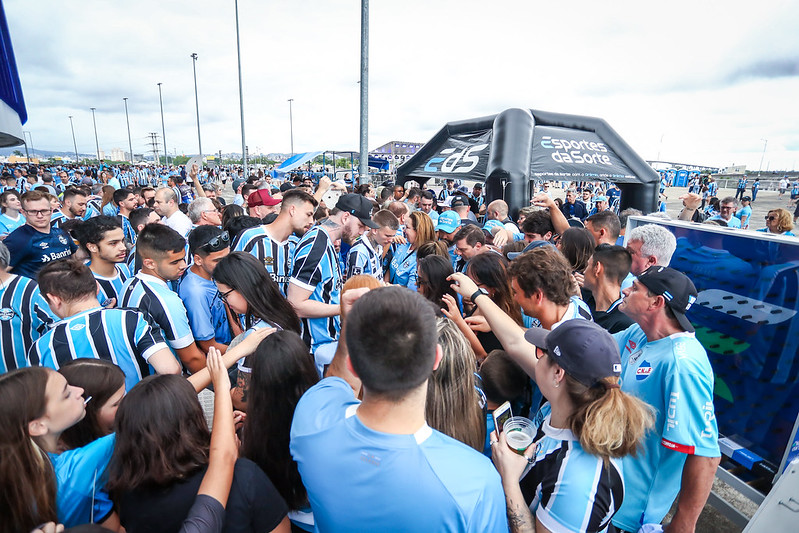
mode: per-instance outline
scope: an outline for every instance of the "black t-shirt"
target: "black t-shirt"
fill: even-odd
[[[278,526],[288,512],[287,505],[266,475],[257,465],[248,459],[241,458],[236,461],[231,489],[226,508],[223,533],[268,532]],[[195,501],[206,468],[203,468],[183,482],[177,483],[165,488],[139,489],[123,494],[119,502],[119,514],[122,524],[128,533],[178,533],[191,508]]]
[[[618,302],[613,304],[608,311],[597,311],[592,309],[592,314],[595,322],[606,330],[611,333],[616,333],[625,330],[635,322],[631,318],[618,309]]]

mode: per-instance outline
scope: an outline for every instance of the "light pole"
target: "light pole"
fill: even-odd
[[[23,131],[23,136],[24,138],[24,134],[27,133],[29,140],[30,138],[31,151],[33,154],[34,159],[36,157],[35,150],[32,139],[32,136],[30,131]]]
[[[359,175],[358,184],[366,183],[368,179],[368,61],[369,39],[369,0],[361,0],[361,61],[360,94],[360,154]]]
[[[288,101],[290,109],[290,130],[291,150],[291,154],[293,157],[294,153],[293,134],[293,120],[292,105],[293,99],[288,99]]]
[[[165,134],[164,117],[162,95],[161,88],[162,82],[157,83],[159,92],[159,98],[161,115],[162,129],[162,137],[164,146],[165,160],[166,165],[169,166],[169,161],[167,148],[165,138]]]
[[[77,150],[73,121],[73,116],[70,115],[69,117],[71,128],[76,159],[76,165],[79,161],[78,150]]]
[[[126,116],[127,130],[129,141],[130,157],[130,161],[132,165],[134,162],[134,155],[132,149],[132,145],[130,131],[127,102],[128,98],[123,98]]]
[[[760,176],[762,169],[762,165],[764,158],[768,141],[767,139],[761,139],[759,140],[764,141],[764,145],[763,152],[761,158],[758,174],[758,176]]]
[[[242,153],[243,169],[245,179],[249,177],[247,161],[247,153],[245,139],[244,108],[243,99],[242,77],[241,60],[239,30],[238,0],[235,0],[234,4],[235,8],[236,26],[237,53],[238,59],[238,75],[240,99],[240,111],[241,131]]]
[[[98,164],[99,164],[100,160],[99,148],[99,144],[96,125],[95,112],[96,108],[90,108],[92,112],[93,121],[94,129],[96,144],[96,152]],[[74,135],[74,130],[73,132],[73,137]]]
[[[200,124],[199,110],[198,99],[197,80],[196,73],[196,61],[198,57],[197,53],[192,53],[190,57],[192,58],[193,62],[194,83],[195,89],[196,119],[197,117],[198,142],[199,154],[201,162],[203,156],[201,143]]]

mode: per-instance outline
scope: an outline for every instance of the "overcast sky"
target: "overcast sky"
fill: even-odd
[[[713,2],[569,1],[384,0],[371,2],[369,149],[393,140],[427,142],[446,122],[494,114],[512,106],[602,117],[644,158],[718,166],[744,164],[757,171],[767,138],[763,169],[799,169],[799,2],[770,0]],[[198,153],[191,52],[196,52],[203,152],[241,151],[234,0],[152,1],[83,0],[79,2],[8,0],[3,1],[20,74],[34,146],[55,150],[73,150],[68,115],[73,115],[79,152],[95,152],[90,107],[96,107],[100,149],[128,148],[123,97],[128,97],[134,152],[147,151],[148,132],[161,132],[157,83],[162,81],[167,143],[170,153]],[[289,98],[293,98],[294,151],[359,149],[360,2],[356,0],[239,0],[246,137],[250,153],[290,152]]]

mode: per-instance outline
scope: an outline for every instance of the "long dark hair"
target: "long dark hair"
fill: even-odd
[[[0,517],[0,530],[5,532],[30,531],[42,522],[57,521],[56,502],[56,478],[50,462],[42,450],[32,442],[28,430],[29,423],[45,415],[46,409],[46,386],[51,370],[41,367],[31,367],[14,370],[0,377],[0,478]]]
[[[206,465],[208,461],[210,434],[194,389],[183,376],[167,374],[149,376],[134,386],[120,404],[115,423],[116,431],[116,445],[110,462],[108,488],[117,494],[139,488],[164,487],[190,476]]]
[[[439,308],[446,307],[442,299],[444,294],[448,294],[456,299],[456,295],[451,287],[451,282],[447,281],[447,277],[454,273],[450,260],[437,255],[429,255],[418,262],[418,272],[423,275],[418,277],[417,282],[418,287],[424,285],[426,288],[423,294],[426,298],[435,304]]]
[[[296,405],[303,394],[318,381],[318,375],[307,346],[297,333],[285,330],[276,332],[263,340],[249,359],[252,369],[252,380],[250,384],[247,417],[243,432],[241,455],[256,463],[268,476],[290,508],[296,510],[307,504],[307,495],[296,465],[289,452],[289,440],[290,428]]]
[[[105,429],[101,428],[97,419],[98,412],[105,404],[119,389],[125,385],[125,376],[119,367],[108,361],[90,358],[81,358],[70,361],[58,370],[66,379],[70,385],[84,388],[84,398],[92,397],[92,401],[86,404],[86,415],[82,420],[62,433],[61,438],[63,444],[70,449],[81,447],[97,439],[106,435]]]
[[[251,254],[244,252],[233,252],[218,262],[213,273],[213,279],[218,283],[222,283],[239,292],[247,302],[248,307],[245,316],[245,326],[250,328],[256,318],[280,327],[285,330],[300,332],[300,321],[293,307],[282,294],[278,287],[260,261]]]
[[[561,235],[560,244],[560,250],[571,266],[573,272],[584,272],[596,246],[593,236],[586,228],[569,228]]]
[[[510,278],[507,273],[508,261],[503,255],[491,252],[476,254],[469,262],[467,269],[467,275],[476,282],[484,285],[494,291],[492,299],[503,311],[521,325],[522,319],[520,306],[513,301]]]

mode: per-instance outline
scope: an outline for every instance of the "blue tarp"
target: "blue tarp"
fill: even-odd
[[[287,172],[307,163],[323,153],[321,150],[317,152],[308,152],[296,154],[283,162],[277,169],[278,172]]]

